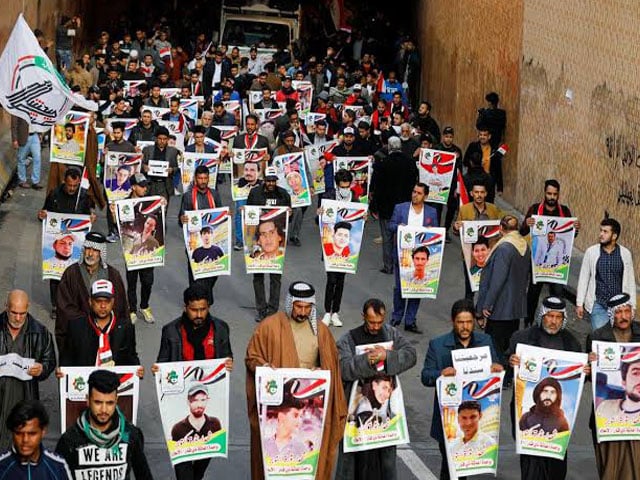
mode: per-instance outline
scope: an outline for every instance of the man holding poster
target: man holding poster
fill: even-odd
[[[474,332],[475,316],[475,310],[472,300],[462,299],[455,302],[451,309],[452,331],[430,340],[421,375],[422,384],[427,387],[435,387],[438,377],[455,377],[463,373],[456,370],[453,365],[452,351],[482,347],[488,347],[490,352],[491,373],[498,373],[503,371],[503,367],[499,363],[499,358],[490,336],[482,332]],[[430,435],[438,442],[440,452],[442,457],[440,479],[447,480],[451,477],[447,457],[446,439],[442,425],[442,419],[438,401],[437,392],[434,388],[434,402]]]
[[[526,434],[540,439],[539,444],[551,443],[557,434],[563,430],[562,422],[551,424],[558,420],[559,408],[563,409],[563,415],[568,416],[567,426],[570,434],[578,404],[571,405],[571,416],[567,411],[567,402],[562,403],[561,383],[549,373],[550,381],[537,382],[532,391],[534,404],[528,412],[524,412],[521,406],[525,395],[525,385],[533,383],[524,380],[520,377],[514,379],[514,384],[516,408],[515,421],[519,423],[517,436]],[[514,333],[511,338],[508,352],[510,365],[526,371],[530,368],[536,368],[535,362],[530,362],[526,366],[516,351],[518,344],[566,352],[581,352],[581,347],[573,334],[566,329],[566,305],[564,300],[556,297],[548,297],[543,300],[534,325]],[[561,459],[520,453],[521,479],[526,480],[563,480],[567,472],[566,446],[560,450]],[[544,425],[536,421],[530,423],[525,419],[531,415],[545,416]],[[590,365],[585,361],[583,370],[586,375],[590,375]],[[525,428],[526,433],[519,433],[521,428]],[[550,368],[537,365],[541,370]],[[551,430],[551,434],[545,434],[546,430]],[[539,364],[546,363],[539,359]]]
[[[331,375],[328,401],[326,401],[324,428],[317,458],[316,480],[329,480],[333,469],[336,450],[338,443],[343,437],[346,414],[346,403],[341,385],[340,367],[337,348],[328,327],[321,322],[317,322],[315,291],[312,285],[298,280],[290,285],[286,301],[286,312],[278,312],[267,318],[257,326],[249,342],[245,359],[247,404],[251,431],[251,460],[252,480],[260,480],[264,478],[262,440],[256,391],[256,368],[267,366],[273,369],[299,368],[329,370]]]
[[[386,308],[382,300],[371,298],[364,303],[362,312],[363,324],[343,335],[336,344],[340,355],[340,366],[346,398],[354,397],[354,385],[363,392],[367,383],[371,386],[373,397],[364,401],[368,408],[362,409],[359,402],[356,413],[361,420],[364,412],[368,416],[372,415],[372,408],[379,404],[377,411],[380,415],[381,405],[388,402],[394,382],[399,389],[394,377],[416,365],[416,350],[400,333],[396,328],[385,322]],[[336,480],[350,480],[367,477],[376,472],[375,478],[391,479],[396,478],[396,444],[408,442],[408,435],[402,439],[400,428],[398,435],[389,442],[383,444],[373,441],[368,445],[360,445],[359,451],[352,453],[344,453],[344,445],[340,445]],[[357,433],[366,439],[368,430],[358,428]],[[393,431],[393,427],[385,427],[379,430],[386,433]],[[389,390],[378,393],[383,387]],[[351,427],[347,426],[346,438]],[[389,349],[384,347],[390,343]]]
[[[217,359],[225,359],[225,366],[227,373],[233,369],[233,359],[227,323],[209,313],[208,290],[199,284],[193,284],[183,291],[183,315],[163,327],[157,363],[178,362],[188,362]],[[187,393],[189,415],[171,427],[171,440],[178,441],[191,433],[209,434],[222,429],[219,418],[206,415],[207,403],[210,398],[207,386],[193,382]],[[194,461],[183,461],[174,465],[176,477],[182,479],[201,480],[210,462],[210,457]],[[160,365],[154,364],[151,370],[155,374],[161,371]]]
[[[637,413],[640,409],[640,358],[637,354],[640,343],[640,324],[634,320],[634,310],[630,302],[630,296],[623,293],[612,297],[608,303],[609,323],[592,333],[587,339],[587,351],[593,364],[594,405],[595,411],[590,418],[596,461],[599,475],[602,480],[637,479],[640,462],[640,431],[637,420]],[[623,344],[617,350],[617,355],[613,352],[613,343]],[[617,359],[617,364],[610,365],[610,359]],[[621,389],[624,393],[620,398]],[[626,362],[621,359],[627,357]]]

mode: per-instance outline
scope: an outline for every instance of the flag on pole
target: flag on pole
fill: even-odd
[[[20,13],[0,59],[0,104],[12,115],[17,116],[30,123],[33,131],[46,132],[69,111],[75,104],[87,110],[97,111],[97,105],[72,92],[39,45],[38,41]]]
[[[81,180],[80,187],[78,190],[78,194],[77,194],[75,210],[77,211],[79,203],[80,197],[83,191],[87,192],[88,191],[90,187],[90,183],[88,174],[88,170],[85,166],[83,169]]]
[[[466,204],[470,202],[469,196],[464,183],[463,178],[462,172],[458,168],[457,175],[457,189],[459,197],[459,205],[461,206]]]

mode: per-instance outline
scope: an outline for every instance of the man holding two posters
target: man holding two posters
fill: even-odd
[[[319,480],[329,480],[333,469],[337,444],[343,437],[346,414],[346,403],[341,385],[341,379],[338,352],[333,338],[327,326],[317,321],[315,291],[312,285],[301,281],[292,283],[287,294],[285,312],[278,312],[272,315],[259,324],[249,342],[245,359],[247,404],[251,431],[251,458],[252,480],[260,480],[266,477],[263,468],[262,438],[260,430],[258,402],[256,396],[256,368],[266,366],[276,370],[294,368],[330,370],[329,398],[326,402],[324,428],[320,445],[315,478]]]
[[[580,352],[581,348],[575,337],[566,328],[566,305],[563,299],[555,297],[548,297],[543,300],[534,325],[514,333],[511,338],[508,352],[510,365],[515,368],[514,390],[516,433],[516,448],[520,456],[521,475],[523,480],[561,480],[566,477],[567,469],[566,449],[579,402],[582,383],[582,373],[590,375],[590,365],[586,360],[581,363],[575,353],[568,353],[565,360],[561,355],[565,352]],[[529,346],[553,351],[548,353],[557,355],[550,359],[541,357],[521,358],[520,349]],[[567,423],[569,428],[565,434],[566,438],[562,438],[562,423]],[[529,404],[534,400],[529,411],[525,412],[522,405]],[[560,412],[567,417],[567,422],[560,422]],[[535,422],[527,420],[531,415],[539,417]],[[577,378],[579,385],[569,383]],[[528,454],[520,453],[521,449],[532,453]],[[537,440],[529,440],[520,437],[530,437]],[[540,424],[540,418],[546,419]]]
[[[345,432],[345,443],[350,440],[352,444],[350,450],[355,453],[344,453],[344,446],[340,450],[336,479],[352,480],[358,478],[370,478],[391,479],[396,478],[396,444],[409,442],[406,426],[406,415],[391,409],[392,401],[395,392],[390,392],[395,382],[395,391],[400,389],[396,376],[414,366],[416,362],[416,350],[400,333],[396,328],[385,322],[386,308],[381,300],[373,298],[366,301],[363,306],[363,324],[342,336],[336,344],[340,355],[340,366],[345,394],[350,399],[349,406],[350,414],[349,423]],[[364,392],[368,388],[372,393],[367,403],[366,415],[374,413],[376,419],[384,417],[395,422],[387,424],[385,419],[378,428],[368,422],[361,423],[355,418],[362,419],[362,411],[357,400],[358,392],[363,399],[367,398]],[[384,393],[379,393],[375,385],[385,382],[389,384],[380,388],[387,388]],[[380,416],[383,410],[392,411],[395,415],[392,419],[385,415]],[[389,438],[383,441],[376,440],[376,436],[387,434]],[[404,405],[399,405],[400,410],[404,410]],[[401,391],[395,396],[401,398]],[[387,403],[387,409],[382,408]]]
[[[490,336],[482,332],[474,332],[475,316],[475,309],[472,301],[464,298],[455,302],[451,309],[452,331],[434,338],[430,341],[421,374],[422,385],[435,388],[438,377],[457,377],[459,373],[453,365],[452,352],[457,350],[481,347],[488,347],[490,352],[490,373],[498,373],[503,371],[503,367],[499,363],[499,358]],[[430,435],[438,442],[442,458],[440,480],[449,480],[450,476],[449,465],[447,458],[446,438],[443,431],[441,415],[438,400],[437,391],[434,389],[434,402]]]
[[[622,293],[611,298],[608,303],[608,310],[610,322],[592,333],[587,340],[587,352],[591,352],[589,358],[594,364],[592,382],[593,386],[594,410],[590,419],[598,473],[602,480],[638,479],[640,460],[640,354],[640,324],[634,320],[634,310],[628,294]]]

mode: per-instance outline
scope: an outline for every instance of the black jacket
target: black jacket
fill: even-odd
[[[275,191],[273,192],[267,192],[264,184],[251,188],[247,200],[247,205],[258,206],[291,206],[291,199],[289,193],[281,187],[276,186]]]
[[[153,476],[150,470],[144,451],[144,438],[141,430],[125,420],[125,434],[129,436],[127,441],[121,441],[119,445],[120,452],[126,450],[126,459],[119,460],[114,458],[108,463],[100,460],[105,458],[105,451],[92,444],[77,423],[67,430],[60,438],[56,447],[56,453],[65,459],[69,468],[76,476],[75,478],[119,478],[125,480],[130,480],[132,468],[136,480],[153,480]],[[113,474],[112,477],[98,475],[102,471]],[[81,454],[83,463],[79,463]],[[103,451],[98,454],[99,449]]]
[[[494,147],[492,143],[490,158],[490,173],[495,182],[498,192],[503,192],[502,162],[503,154],[498,151],[498,147]],[[482,158],[482,148],[479,141],[469,143],[464,155],[463,164],[468,167],[471,165],[471,156],[475,153],[479,154]]]
[[[28,314],[26,321],[25,340],[23,358],[33,358],[37,363],[41,363],[43,367],[41,375],[26,382],[26,394],[25,399],[39,399],[39,391],[38,382],[47,379],[54,369],[56,365],[56,360],[52,334],[48,331],[46,327]],[[6,312],[0,313],[0,342],[0,356],[9,353],[8,346],[5,341],[5,329],[7,328],[8,316]]]
[[[85,316],[73,319],[69,323],[64,347],[60,353],[60,366],[95,366],[99,342],[99,338],[94,329],[89,323],[90,319]],[[115,366],[126,365],[141,365],[136,349],[135,327],[127,316],[123,318],[116,318],[116,324],[109,335],[109,340]]]
[[[380,218],[389,220],[393,213],[394,206],[399,203],[406,202],[411,200],[411,192],[418,179],[418,171],[415,160],[411,158],[399,151],[394,151],[381,160],[374,163],[371,187],[372,192],[371,211],[379,214]]]
[[[90,204],[90,200],[85,190],[81,189],[79,193],[80,197],[78,201],[78,193],[71,195],[67,194],[64,189],[65,184],[61,184],[52,191],[46,198],[43,210],[56,213],[79,214],[84,214],[88,215],[91,213]]]
[[[157,359],[157,363],[166,362],[174,362],[183,361],[182,342],[182,338],[180,330],[180,323],[183,317],[179,317],[162,328],[161,343]],[[233,355],[230,343],[229,328],[228,324],[219,318],[208,315],[208,322],[213,322],[214,330],[214,346],[216,358],[222,358],[233,357]]]

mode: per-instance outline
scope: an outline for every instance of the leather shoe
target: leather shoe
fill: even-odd
[[[393,274],[393,270],[392,269],[382,268],[379,270],[381,273],[388,274]]]
[[[41,185],[36,183],[31,186],[32,189],[37,190],[41,190],[44,188]]]
[[[423,334],[423,331],[418,328],[417,325],[413,324],[414,325],[406,325],[405,327],[405,331],[411,332],[417,334]]]
[[[390,323],[392,327],[398,327],[400,325],[401,321],[402,320],[396,320],[392,319]]]

